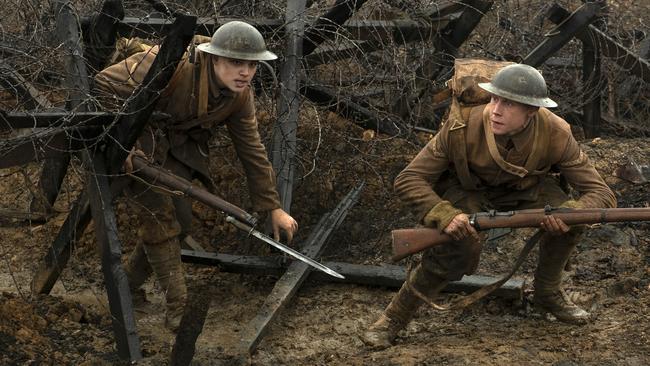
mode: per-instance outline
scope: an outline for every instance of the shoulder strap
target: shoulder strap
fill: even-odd
[[[456,98],[452,96],[452,104],[450,108],[449,115],[447,123],[451,123],[449,134],[449,138],[452,155],[451,159],[455,167],[457,176],[463,188],[467,190],[476,190],[478,186],[477,179],[470,173],[467,160],[466,141],[465,134],[470,114],[472,107],[467,107],[461,108]]]

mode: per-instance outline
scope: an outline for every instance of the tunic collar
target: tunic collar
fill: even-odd
[[[528,123],[525,128],[514,135],[509,136],[503,135],[495,135],[495,139],[497,143],[502,147],[508,146],[508,141],[511,141],[513,146],[518,153],[524,152],[533,145],[535,134],[535,126],[538,122],[538,117],[536,113]]]

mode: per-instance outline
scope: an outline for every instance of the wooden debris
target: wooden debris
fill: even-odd
[[[315,281],[331,282],[399,288],[405,280],[406,272],[406,267],[386,264],[379,266],[355,264],[340,262],[323,262],[323,264],[346,276],[345,280],[340,280],[314,270],[308,278]],[[282,257],[275,257],[243,256],[182,250],[182,258],[184,262],[189,263],[217,266],[225,272],[259,275],[281,275],[288,265]],[[459,281],[452,282],[445,288],[445,292],[462,292],[469,293],[497,280],[495,277],[472,275],[465,276]],[[522,299],[523,294],[524,280],[510,279],[499,289],[494,292],[494,296],[512,300]]]

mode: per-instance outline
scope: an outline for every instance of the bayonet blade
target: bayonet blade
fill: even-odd
[[[345,279],[344,276],[314,260],[293,249],[282,244],[273,239],[250,226],[238,220],[231,216],[227,216],[226,221],[234,225],[261,240],[303,262],[336,278]]]

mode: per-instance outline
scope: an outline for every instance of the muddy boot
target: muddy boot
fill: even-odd
[[[145,291],[141,287],[142,285],[150,275],[152,271],[144,251],[144,247],[142,243],[138,243],[129,257],[125,266],[125,270],[133,298],[133,305],[136,307],[144,306],[147,302]]]
[[[178,330],[185,306],[187,296],[187,292],[181,260],[180,249],[180,245],[178,239],[174,238],[162,243],[150,244],[145,244],[144,247],[147,257],[160,286],[165,295],[166,303],[166,311],[165,324],[167,328],[174,332]]]
[[[366,345],[374,349],[384,349],[392,346],[398,332],[406,326],[416,311],[423,301],[410,290],[406,282],[405,282],[376,322],[370,326],[368,330],[362,334],[361,339]],[[421,266],[418,266],[407,281],[416,289],[429,298],[433,297],[447,285],[448,281],[442,279],[437,277],[427,276]]]
[[[569,323],[580,324],[586,324],[591,316],[588,312],[576,305],[568,298],[560,286],[562,279],[562,273],[571,253],[577,244],[576,234],[569,233],[567,235],[556,237],[545,236],[542,241],[540,247],[539,263],[535,274],[534,289],[534,305],[538,310],[553,314],[558,320]]]

